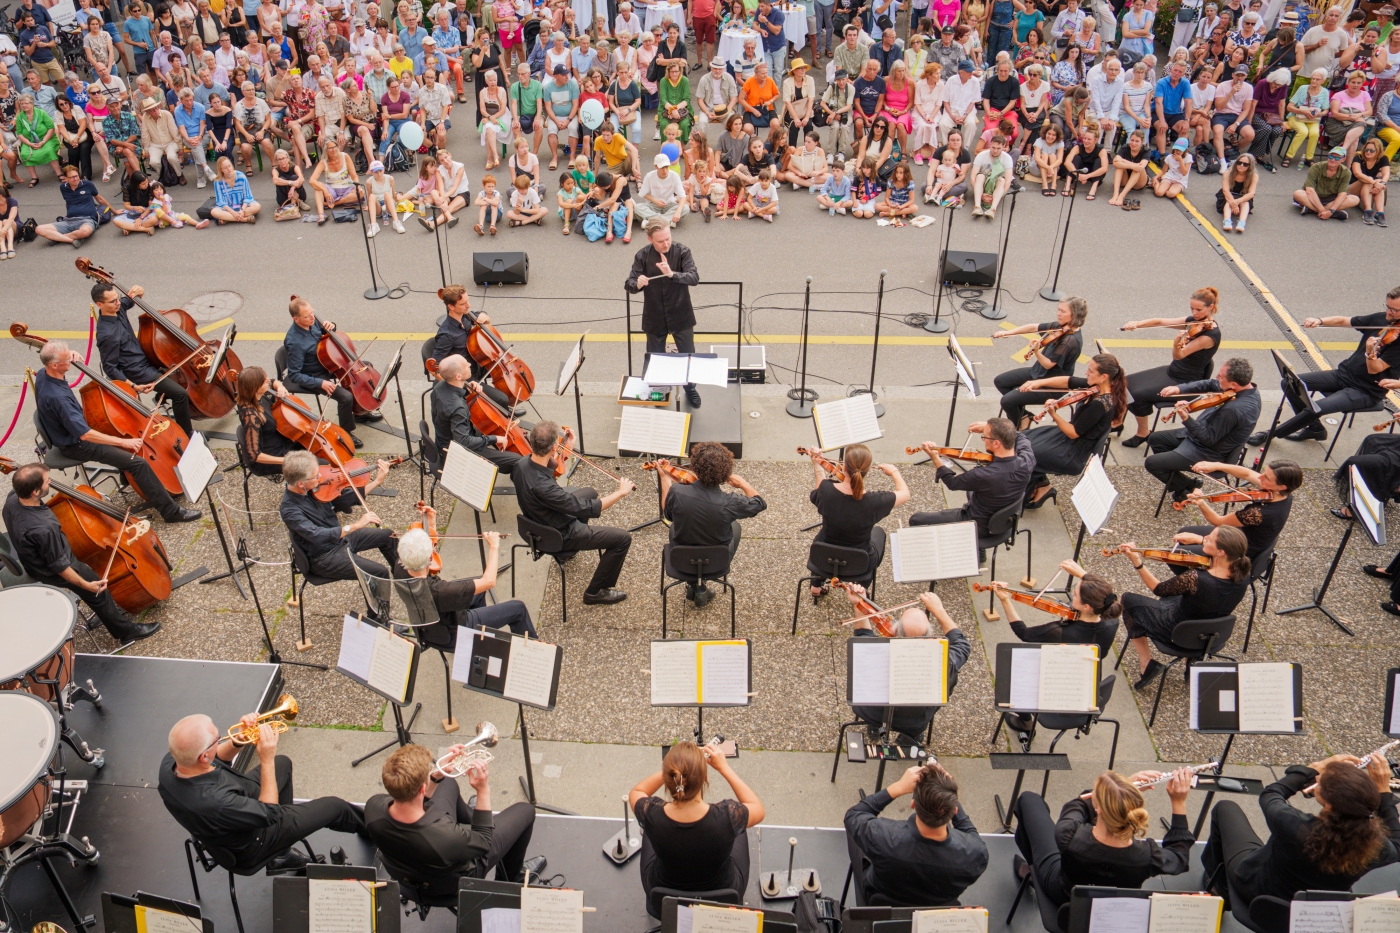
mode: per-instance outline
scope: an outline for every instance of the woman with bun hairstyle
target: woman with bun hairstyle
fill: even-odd
[[[734,772],[726,759],[716,748],[683,741],[673,745],[664,758],[662,770],[634,785],[627,798],[643,834],[639,868],[649,910],[651,889],[658,886],[688,891],[700,891],[730,888],[742,893],[747,889],[750,865],[746,829],[762,822],[766,810],[757,796]],[[711,768],[724,778],[737,798],[708,803],[703,798]],[[664,786],[669,801],[653,795]]]
[[[866,477],[874,459],[865,444],[853,444],[845,448],[843,464],[847,479],[838,483],[814,460],[818,452],[813,450],[814,486],[809,499],[823,518],[822,526],[813,540],[837,546],[866,550],[870,559],[869,577],[882,560],[886,544],[886,533],[876,524],[910,499],[911,494],[903,477],[895,466],[886,463],[876,464],[876,468],[891,478],[896,486],[894,491],[866,491]],[[825,574],[827,570],[809,560],[808,569],[814,575]],[[826,594],[827,584],[811,586],[813,598]]]
[[[1142,792],[1134,784],[1162,778],[1164,772],[1142,771],[1127,777],[1110,770],[1098,776],[1091,791],[1064,804],[1058,822],[1052,825],[1048,808],[1040,794],[1021,793],[1014,808],[1017,819],[1015,840],[1020,852],[1013,861],[1018,879],[1033,871],[1038,888],[1057,906],[1068,902],[1074,885],[1138,888],[1150,877],[1185,873],[1194,839],[1186,817],[1186,798],[1191,785],[1190,768],[1174,771],[1166,787],[1172,810],[1171,826],[1160,843],[1147,837],[1150,821]]]
[[[1122,615],[1122,604],[1111,583],[1100,575],[1086,572],[1075,560],[1063,560],[1059,568],[1079,581],[1070,598],[1070,607],[1078,611],[1078,618],[1072,621],[1056,619],[1045,624],[1029,627],[1021,620],[1016,603],[1005,590],[996,591],[1009,624],[1017,639],[1029,643],[1080,644],[1097,644],[1100,658],[1106,657],[1118,629],[1117,619]]]
[[[1211,378],[1213,358],[1221,342],[1221,330],[1214,320],[1219,310],[1219,295],[1216,288],[1208,286],[1197,290],[1191,295],[1188,315],[1177,318],[1157,318],[1127,322],[1119,328],[1125,331],[1166,326],[1178,331],[1173,343],[1171,364],[1132,374],[1128,379],[1128,388],[1133,400],[1129,407],[1137,422],[1137,434],[1121,443],[1123,447],[1134,448],[1146,442],[1151,424],[1150,420],[1155,402],[1162,399],[1161,390],[1167,387]],[[1188,336],[1188,329],[1194,325],[1202,325],[1202,331],[1194,337]]]
[[[1035,457],[1035,466],[1028,486],[1026,508],[1040,508],[1046,499],[1056,500],[1057,491],[1049,482],[1049,475],[1075,476],[1080,473],[1115,424],[1122,424],[1128,409],[1127,375],[1115,357],[1107,353],[1093,356],[1083,378],[1070,375],[1029,380],[1021,386],[1022,392],[1044,389],[1071,391],[1092,388],[1096,394],[1071,408],[1045,408],[1052,422],[1032,428],[1027,432]]]
[[[1206,569],[1192,568],[1160,582],[1133,551],[1136,545],[1131,542],[1121,544],[1119,550],[1129,558],[1142,581],[1158,599],[1154,599],[1134,593],[1127,593],[1122,598],[1127,635],[1138,655],[1142,673],[1134,688],[1140,690],[1148,686],[1166,667],[1151,657],[1150,638],[1169,641],[1174,627],[1181,621],[1221,618],[1233,612],[1247,590],[1252,563],[1247,556],[1248,540],[1241,529],[1228,525],[1215,526],[1200,542],[1202,553],[1212,560]]]
[[[1257,801],[1271,833],[1267,843],[1260,840],[1239,805],[1230,800],[1217,803],[1212,813],[1209,839],[1202,858],[1207,889],[1224,894],[1226,889],[1244,903],[1226,903],[1239,916],[1257,896],[1270,895],[1289,901],[1300,890],[1347,891],[1363,875],[1375,868],[1400,861],[1400,819],[1390,785],[1390,767],[1384,756],[1375,756],[1367,769],[1358,768],[1360,759],[1346,753],[1307,765],[1289,766],[1282,778],[1265,788]],[[1296,810],[1288,800],[1316,782],[1315,800],[1322,810],[1316,815]]]

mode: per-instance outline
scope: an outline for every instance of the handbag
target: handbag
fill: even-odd
[[[301,212],[298,206],[294,203],[289,202],[279,207],[278,207],[273,216],[274,221],[279,221],[294,220],[301,217]]]
[[[1178,9],[1176,16],[1176,22],[1180,24],[1189,24],[1197,21],[1200,14],[1200,7],[1189,7],[1184,5]]]

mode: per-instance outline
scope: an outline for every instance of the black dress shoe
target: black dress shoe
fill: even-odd
[[[687,401],[692,408],[697,408],[701,407],[701,397],[697,388],[692,385],[686,385],[684,390]]]
[[[525,406],[519,406],[513,410],[513,416],[518,419],[523,417],[529,412]]]
[[[610,604],[621,602],[627,598],[626,592],[616,588],[605,588],[591,592],[585,591],[582,600],[585,605]]]
[[[375,422],[383,420],[383,414],[379,411],[371,411],[361,415],[357,415],[356,417],[358,421],[369,422]]]
[[[1141,676],[1134,684],[1134,689],[1140,691],[1151,684],[1165,670],[1165,666],[1153,658]]]
[[[1057,497],[1057,489],[1054,487],[1050,487],[1048,492],[1039,499],[1029,498],[1025,504],[1025,509],[1039,509],[1048,501],[1056,501]]]
[[[1141,446],[1148,438],[1136,435],[1128,439],[1120,442],[1122,447],[1131,449]]]
[[[1285,439],[1299,442],[1309,440],[1325,441],[1328,436],[1326,429],[1319,424],[1318,423],[1285,436]]]
[[[133,621],[119,622],[115,620],[105,623],[105,626],[114,639],[123,644],[129,642],[143,639],[155,634],[161,627],[161,623],[138,623]]]
[[[715,593],[703,584],[694,591],[693,602],[697,608],[703,608],[711,602]]]
[[[1392,579],[1391,575],[1374,564],[1366,564],[1361,567],[1363,573],[1369,576],[1379,579],[1388,581]]]
[[[1262,446],[1268,440],[1269,432],[1265,431],[1261,431],[1250,434],[1247,440],[1247,445],[1252,446]]]
[[[352,434],[351,437],[353,441],[355,449],[361,449],[363,446],[363,442],[356,436]]]
[[[543,856],[535,856],[537,857],[528,858],[523,862],[522,871],[514,880],[515,883],[524,883],[526,872],[533,878],[538,879],[547,866],[547,859]]]
[[[202,517],[202,511],[193,509],[177,508],[175,511],[164,517],[165,522],[168,524],[183,523],[197,520]]]
[[[309,860],[304,854],[290,848],[282,854],[274,858],[268,865],[266,870],[268,874],[276,873],[281,874],[294,873],[304,870]]]
[[[1030,866],[1023,856],[1018,853],[1013,856],[1013,871],[1018,881],[1024,881],[1030,874]]]
[[[1391,615],[1400,616],[1400,606],[1398,606],[1393,602],[1382,602],[1379,605],[1382,610]]]

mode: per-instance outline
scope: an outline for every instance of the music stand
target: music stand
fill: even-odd
[[[1386,543],[1385,524],[1385,503],[1374,496],[1366,485],[1359,469],[1354,465],[1350,465],[1350,517],[1323,582],[1321,586],[1313,591],[1312,601],[1306,604],[1276,611],[1276,615],[1284,615],[1311,609],[1318,609],[1335,625],[1349,636],[1355,635],[1345,622],[1322,603],[1355,528],[1359,523],[1374,546],[1382,546]]]
[[[980,393],[974,364],[969,360],[959,344],[955,335],[950,333],[948,339],[947,349],[955,368],[957,376],[954,382],[944,446],[951,446],[951,436],[959,390],[960,387],[965,387],[974,400]]]
[[[587,451],[584,439],[581,406],[581,394],[578,382],[578,375],[586,359],[583,348],[588,333],[584,332],[566,358],[561,362],[555,389],[556,396],[562,396],[572,383],[575,404],[577,431],[577,438],[576,452],[597,459],[613,459],[616,455],[609,454],[595,454]],[[573,469],[578,469],[576,462]]]
[[[525,773],[518,779],[526,797],[536,808],[563,815],[577,815],[572,811],[539,802],[536,795],[527,724],[523,712],[526,706],[552,712],[556,705],[564,648],[504,631],[459,626],[451,677],[469,690],[516,703]],[[517,665],[516,676],[512,675],[512,662]],[[543,679],[545,690],[539,689]]]
[[[395,727],[395,738],[351,762],[352,769],[372,757],[397,745],[401,747],[412,744],[411,728],[422,707],[421,702],[416,703],[407,725],[403,721],[402,706],[412,702],[420,658],[420,649],[417,643],[394,634],[387,625],[374,618],[358,612],[344,616],[341,647],[335,671],[384,698],[392,708]],[[377,679],[375,669],[374,652],[382,649],[378,642],[387,642],[392,650],[409,652],[403,680],[391,683]],[[370,654],[363,667],[350,667],[352,652],[346,642],[355,636],[367,637],[374,648],[361,649]]]
[[[692,707],[697,709],[697,724],[694,732],[695,744],[704,746],[703,708],[749,707],[752,695],[751,641],[747,638],[734,639],[652,639],[651,644],[651,707]],[[700,660],[706,650],[712,646],[735,647],[742,646],[745,685],[742,691],[743,697],[726,693],[721,697],[706,699],[703,694],[704,686]],[[693,650],[695,654],[694,664],[687,669],[688,662],[680,656]],[[680,683],[669,683],[671,676],[679,677]],[[683,698],[682,694],[695,697],[693,703]],[[680,661],[673,666],[665,662],[671,660]],[[726,652],[725,661],[733,660]]]
[[[867,743],[864,754],[858,761],[866,761],[872,751],[879,761],[876,784],[877,791],[882,787],[886,764],[890,760],[908,760],[909,756],[890,741],[895,710],[903,708],[924,709],[940,709],[948,703],[948,644],[946,638],[891,638],[864,635],[847,638],[847,671],[846,700],[853,710],[861,706],[883,706],[885,710],[879,744]],[[894,676],[900,667],[911,674],[927,673],[927,680],[939,682],[921,685],[933,689],[923,697],[891,696]],[[927,662],[928,643],[938,643],[932,653],[941,656],[941,663],[935,658],[930,663],[912,663],[914,653],[924,654]],[[902,656],[896,653],[917,645],[916,649]],[[935,675],[941,666],[941,674]]]
[[[401,416],[403,434],[402,438],[405,442],[407,459],[417,464],[422,465],[421,454],[415,456],[412,441],[412,435],[409,431],[399,374],[403,363],[403,351],[407,341],[404,341],[396,351],[389,364],[381,376],[379,383],[372,395],[376,399],[382,401],[387,391],[389,380],[393,380]],[[395,433],[390,427],[379,427],[386,433]],[[379,422],[365,422],[371,426],[378,426]]]
[[[1283,393],[1256,462],[1256,469],[1262,468],[1269,449],[1274,438],[1274,432],[1280,421],[1284,405],[1291,402],[1295,409],[1310,411],[1315,414],[1319,414],[1310,391],[1293,369],[1277,350],[1270,350],[1280,376]]]
[[[1384,711],[1382,725],[1382,732],[1391,739],[1400,738],[1400,711],[1395,704],[1400,691],[1400,667],[1389,669],[1386,673],[1386,689]]]
[[[353,880],[368,885],[383,885],[372,889],[374,905],[373,933],[397,933],[401,930],[400,889],[397,881],[380,881],[375,868],[349,865],[308,865],[306,877],[290,876],[273,877],[272,906],[272,933],[308,933],[310,926],[309,904],[311,880]]]
[[[101,910],[104,930],[108,933],[136,933],[145,927],[145,921],[137,918],[138,908],[144,908],[178,915],[188,921],[190,933],[214,933],[214,925],[211,919],[202,916],[201,908],[197,904],[166,898],[139,891],[133,897],[104,891],[101,895]]]
[[[1072,491],[1071,498],[1081,522],[1075,545],[1073,561],[1079,561],[1086,534],[1091,537],[1103,530],[1113,511],[1120,494],[1108,476],[1098,455],[1094,454],[1090,458],[1081,478]],[[1071,581],[1067,579],[1064,587],[1043,591],[1047,593],[1069,596],[1071,592]]]
[[[682,928],[679,923],[679,911],[681,907],[689,908],[699,905],[726,908],[734,908],[740,906],[691,898],[668,897],[662,899],[661,933],[677,933]],[[797,933],[797,922],[794,914],[788,911],[741,906],[745,910],[763,913],[761,928],[766,933]],[[689,929],[691,924],[685,923],[684,928]]]

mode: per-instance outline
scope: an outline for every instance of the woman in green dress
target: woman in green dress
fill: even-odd
[[[658,84],[659,101],[658,107],[659,128],[664,132],[665,127],[673,123],[679,124],[682,144],[688,143],[693,120],[693,115],[690,108],[691,92],[690,84],[679,63],[671,63],[667,68],[665,77]]]
[[[35,166],[50,165],[58,181],[62,180],[58,167],[59,138],[52,118],[44,111],[36,107],[33,95],[27,93],[19,95],[13,133],[17,136],[20,159],[27,168],[31,177],[29,188],[37,187],[39,181]]]

